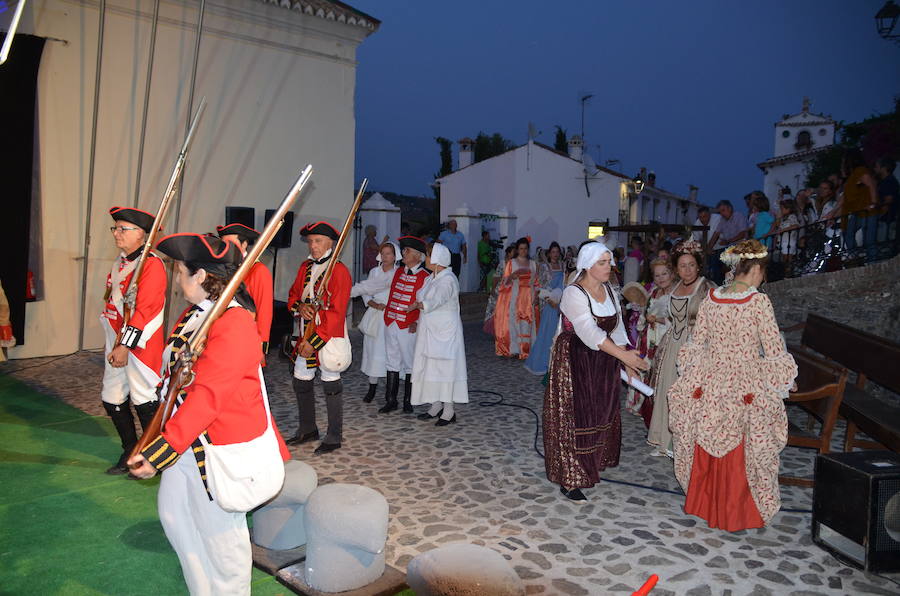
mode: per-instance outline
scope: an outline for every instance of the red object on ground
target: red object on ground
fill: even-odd
[[[655,586],[659,579],[657,574],[652,574],[648,579],[639,589],[632,594],[632,596],[646,596]]]
[[[713,457],[699,446],[695,445],[694,460],[684,508],[684,512],[705,519],[711,528],[719,528],[731,532],[752,528],[758,528],[764,525],[756,505],[752,497],[746,475],[744,447],[742,442],[739,446],[721,458]]]

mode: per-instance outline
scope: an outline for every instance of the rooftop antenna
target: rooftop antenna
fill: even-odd
[[[584,120],[585,106],[586,102],[594,96],[592,93],[587,93],[582,95],[580,100],[581,102],[581,132],[582,140],[584,140],[585,136]]]

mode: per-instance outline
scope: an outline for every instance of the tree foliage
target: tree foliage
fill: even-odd
[[[452,141],[444,137],[435,137],[435,141],[440,147],[440,157],[441,165],[439,171],[434,174],[435,179],[440,178],[453,172],[452,157]],[[439,185],[434,184],[432,188],[439,205],[440,193]]]
[[[851,149],[861,149],[864,158],[870,166],[879,158],[885,156],[891,157],[896,160],[900,155],[900,97],[895,97],[893,111],[885,114],[874,115],[860,122],[846,123],[842,122],[838,123],[836,133],[841,137],[833,146],[821,152],[812,160],[806,182],[806,187],[815,187],[830,175],[839,172],[844,154]]]
[[[515,147],[513,142],[505,138],[499,133],[495,133],[489,136],[483,132],[479,132],[474,143],[474,159],[473,164],[504,153]]]
[[[560,125],[555,125],[556,133],[555,131],[554,150],[564,153],[568,153],[568,145],[567,132],[564,128],[563,130]]]
[[[439,178],[447,175],[453,172],[452,159],[452,141],[444,137],[436,137],[435,140],[440,147],[440,156],[441,166],[439,171],[435,174],[435,178]]]

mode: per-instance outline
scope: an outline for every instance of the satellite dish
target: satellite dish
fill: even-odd
[[[589,154],[585,153],[583,155],[583,168],[586,176],[592,176],[597,172],[597,167],[592,157]]]

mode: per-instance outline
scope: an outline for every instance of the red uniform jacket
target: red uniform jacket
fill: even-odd
[[[323,297],[323,303],[318,312],[319,321],[315,332],[310,339],[310,343],[318,351],[333,337],[344,337],[345,321],[352,283],[349,271],[343,263],[337,262]],[[287,304],[290,309],[295,303],[300,301],[306,282],[306,276],[312,261],[308,259],[301,264],[296,278],[290,290]],[[317,291],[322,277],[312,281]]]
[[[167,278],[164,265],[156,255],[152,254],[148,257],[137,285],[136,304],[126,327],[122,332],[122,344],[127,346],[136,357],[153,371],[159,372],[161,368],[161,360],[164,343],[163,325],[160,318],[165,304]],[[102,316],[109,320],[112,330],[118,334],[124,323],[123,317],[112,302],[112,298],[108,298]],[[124,295],[133,276],[133,271],[120,282],[120,291]],[[156,322],[157,327],[145,334],[145,328],[152,322]],[[111,274],[107,275],[107,294],[111,289]]]
[[[243,282],[256,307],[256,322],[258,333],[262,342],[266,344],[269,342],[271,326],[273,315],[273,278],[271,272],[264,264],[256,262],[248,273]]]
[[[408,274],[406,265],[401,265],[395,273],[392,281],[388,303],[384,311],[384,319],[386,327],[396,323],[400,329],[406,329],[411,323],[416,322],[419,316],[419,310],[409,312],[404,309],[415,302],[418,291],[422,288],[426,279],[430,273],[422,264],[414,274]]]
[[[262,354],[255,323],[251,314],[243,308],[229,308],[210,328],[205,349],[193,368],[195,379],[187,388],[183,402],[167,422],[163,434],[141,452],[157,469],[162,470],[169,466],[206,430],[212,444],[229,444],[248,441],[261,435],[266,429],[265,411],[258,372]],[[272,417],[271,421],[277,437],[282,458],[288,460],[290,455]]]

